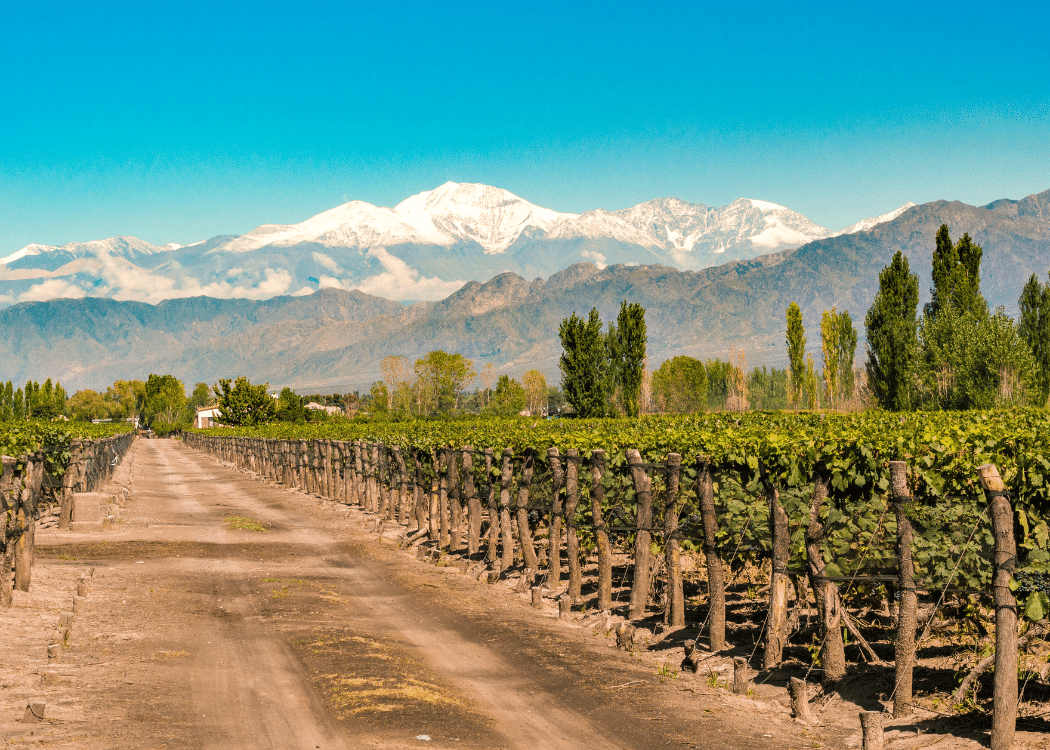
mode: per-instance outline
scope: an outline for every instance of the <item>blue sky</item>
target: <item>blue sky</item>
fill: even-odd
[[[874,4],[669,3],[642,3],[197,3],[6,3],[0,7],[0,257],[31,242],[56,244],[130,234],[156,244],[243,233],[264,222],[293,223],[354,198],[385,206],[449,180],[493,184],[556,210],[616,209],[664,195],[717,206],[745,196],[782,203],[833,229],[912,201],[955,199],[976,204],[1050,189],[1050,12],[1046,3],[1013,3],[1007,10],[986,3]]]

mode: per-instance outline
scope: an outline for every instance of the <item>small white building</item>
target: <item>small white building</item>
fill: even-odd
[[[196,409],[194,426],[199,429],[206,429],[219,425],[217,419],[221,408],[215,404]]]
[[[316,402],[310,402],[306,404],[305,408],[314,411],[324,411],[330,415],[335,415],[342,414],[343,410],[339,407],[330,405],[328,406],[323,405]]]

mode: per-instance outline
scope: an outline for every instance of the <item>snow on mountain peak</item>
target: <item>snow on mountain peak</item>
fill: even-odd
[[[517,239],[526,228],[535,227],[546,230],[564,218],[575,218],[576,214],[564,214],[534,205],[506,190],[481,184],[447,182],[438,188],[418,194],[404,200],[393,209],[406,223],[421,228],[433,228],[454,238],[473,240],[482,246],[488,254],[503,252]]]
[[[878,225],[895,219],[909,209],[917,205],[912,202],[908,202],[895,210],[878,216],[864,219],[834,234],[835,236],[840,235],[850,234],[867,231]]]

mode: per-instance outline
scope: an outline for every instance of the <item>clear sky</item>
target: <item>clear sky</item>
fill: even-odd
[[[56,244],[129,234],[157,244],[244,233],[264,222],[293,223],[354,198],[385,206],[448,181],[489,183],[556,210],[617,209],[665,195],[718,206],[743,196],[782,203],[833,229],[912,201],[955,199],[976,204],[1050,189],[1050,3],[812,3],[530,2],[151,3],[126,3],[4,3],[0,8],[0,257],[33,242]]]

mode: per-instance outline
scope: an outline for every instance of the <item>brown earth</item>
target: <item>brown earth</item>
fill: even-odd
[[[143,748],[583,748],[809,748],[859,746],[858,705],[838,698],[814,707],[818,724],[808,728],[790,719],[782,682],[757,684],[750,696],[737,696],[712,683],[730,674],[727,659],[709,658],[699,675],[679,672],[680,638],[638,654],[618,651],[609,635],[578,623],[557,620],[553,604],[536,611],[506,586],[481,584],[453,568],[425,564],[379,535],[365,531],[359,511],[247,476],[172,441],[139,441],[114,479],[131,490],[123,521],[113,530],[92,534],[58,533],[45,521],[37,533],[38,555],[30,593],[15,592],[15,607],[0,614],[0,734],[8,747]],[[940,735],[933,715],[891,728],[891,747],[977,748],[985,726]],[[78,611],[60,662],[48,664],[47,649],[62,611],[69,611],[78,578],[90,574],[88,596]],[[43,722],[21,722],[28,703],[46,704]],[[1021,745],[1048,747],[1044,734],[1021,732]]]

